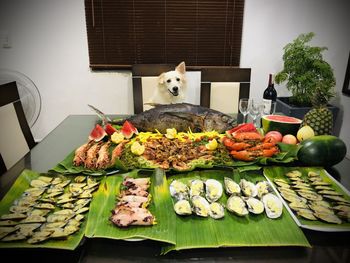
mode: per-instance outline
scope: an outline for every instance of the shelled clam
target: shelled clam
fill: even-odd
[[[213,179],[209,179],[205,181],[205,185],[206,199],[210,202],[214,202],[216,201],[222,196],[223,190],[222,184],[218,181]]]
[[[239,182],[235,182],[232,178],[225,177],[223,186],[218,180],[212,179],[203,180],[197,179],[187,181],[183,180],[173,180],[169,186],[171,195],[174,201],[174,211],[179,215],[184,216],[193,214],[202,217],[211,217],[214,219],[219,219],[225,216],[225,208],[230,212],[239,216],[244,216],[250,213],[256,215],[264,213],[270,218],[277,218],[281,216],[283,207],[279,198],[272,193],[272,189],[267,181],[261,181],[256,184],[242,178]],[[228,194],[228,198],[225,205],[220,202],[221,198],[224,193]]]
[[[281,200],[276,196],[272,193],[272,189],[267,181],[261,181],[255,184],[242,178],[238,184],[230,178],[224,177],[225,189],[226,193],[230,196],[227,201],[226,208],[231,212],[239,216],[244,216],[250,213],[255,214],[260,214],[265,212],[268,217],[273,219],[281,216],[283,208]]]
[[[170,193],[174,200],[174,210],[177,214],[182,216],[189,215],[193,214],[202,217],[210,217],[214,219],[218,219],[223,218],[225,214],[224,210],[224,206],[217,201],[221,198],[223,193],[223,189],[222,184],[218,181],[214,179],[208,179],[204,181],[200,179],[195,179],[189,181],[185,183],[181,181],[177,180],[172,181],[169,187]]]

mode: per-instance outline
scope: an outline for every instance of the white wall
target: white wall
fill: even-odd
[[[344,80],[348,56],[350,49],[350,1],[344,0],[296,0],[292,1],[284,0],[246,0],[244,19],[244,23],[241,56],[241,67],[252,67],[252,73],[251,88],[250,97],[261,98],[263,90],[267,87],[268,73],[275,73],[281,70],[283,65],[282,57],[283,53],[283,47],[297,37],[300,33],[315,32],[315,36],[311,44],[319,46],[325,46],[329,48],[324,53],[324,57],[330,64],[334,70],[337,83],[336,86],[337,96],[331,102],[342,109],[337,119],[337,126],[341,128],[337,133],[346,143],[348,150],[347,156],[350,157],[350,97],[344,96],[341,92]],[[285,96],[290,94],[284,85],[275,85],[279,96]]]
[[[16,70],[23,73],[32,79],[41,92],[43,103],[41,115],[33,128],[33,132],[36,139],[42,139],[69,114],[92,114],[86,104],[93,104],[107,113],[133,114],[131,72],[115,72],[95,73],[90,71],[89,64],[85,22],[84,1],[56,0],[43,1],[39,0],[1,0],[0,5],[0,68],[6,68]],[[330,49],[324,53],[325,57],[334,69],[336,77],[338,94],[334,102],[343,109],[343,122],[339,117],[338,122],[341,127],[339,135],[346,143],[350,153],[350,122],[344,120],[348,120],[350,115],[350,98],[342,95],[341,90],[345,74],[345,69],[350,46],[350,26],[349,5],[346,0],[297,0],[293,1],[283,0],[246,0],[241,57],[241,67],[252,67],[251,97],[261,98],[263,91],[266,87],[268,74],[279,71],[282,67],[282,58],[283,47],[301,33],[313,31],[317,34],[312,43],[316,45],[326,46]],[[12,48],[2,48],[3,41],[2,37],[7,31],[9,34]],[[279,95],[289,94],[284,87],[276,87]]]
[[[89,70],[89,64],[87,40],[85,22],[84,1],[58,1],[52,0],[48,1],[34,0],[27,1],[13,0],[1,1],[0,12],[0,31],[9,31],[11,40],[12,48],[8,49],[0,48],[0,68],[9,68],[22,72],[33,80],[40,91],[43,103],[42,111],[38,121],[33,128],[33,132],[36,139],[40,139],[44,137],[64,119],[68,114],[89,114],[93,113],[86,104],[94,105],[107,113],[133,113],[131,73],[127,72],[118,73],[114,72],[94,73]]]

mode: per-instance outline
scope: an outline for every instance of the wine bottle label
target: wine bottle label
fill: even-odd
[[[271,110],[271,106],[272,100],[267,99],[263,99],[264,110],[264,114],[269,114]]]

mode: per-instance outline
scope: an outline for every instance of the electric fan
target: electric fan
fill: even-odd
[[[26,118],[29,126],[32,128],[36,122],[40,114],[41,110],[41,98],[40,93],[38,89],[34,83],[29,77],[22,73],[13,70],[5,69],[0,69],[0,85],[3,84],[15,81],[16,82],[20,98]]]

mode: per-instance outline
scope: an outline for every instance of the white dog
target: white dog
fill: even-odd
[[[171,71],[165,72],[159,75],[158,80],[158,84],[149,102],[147,103],[154,104],[166,104],[179,103],[184,102],[185,98],[186,90],[186,80],[185,75],[186,71],[185,66],[185,62],[181,62],[175,69]]]

